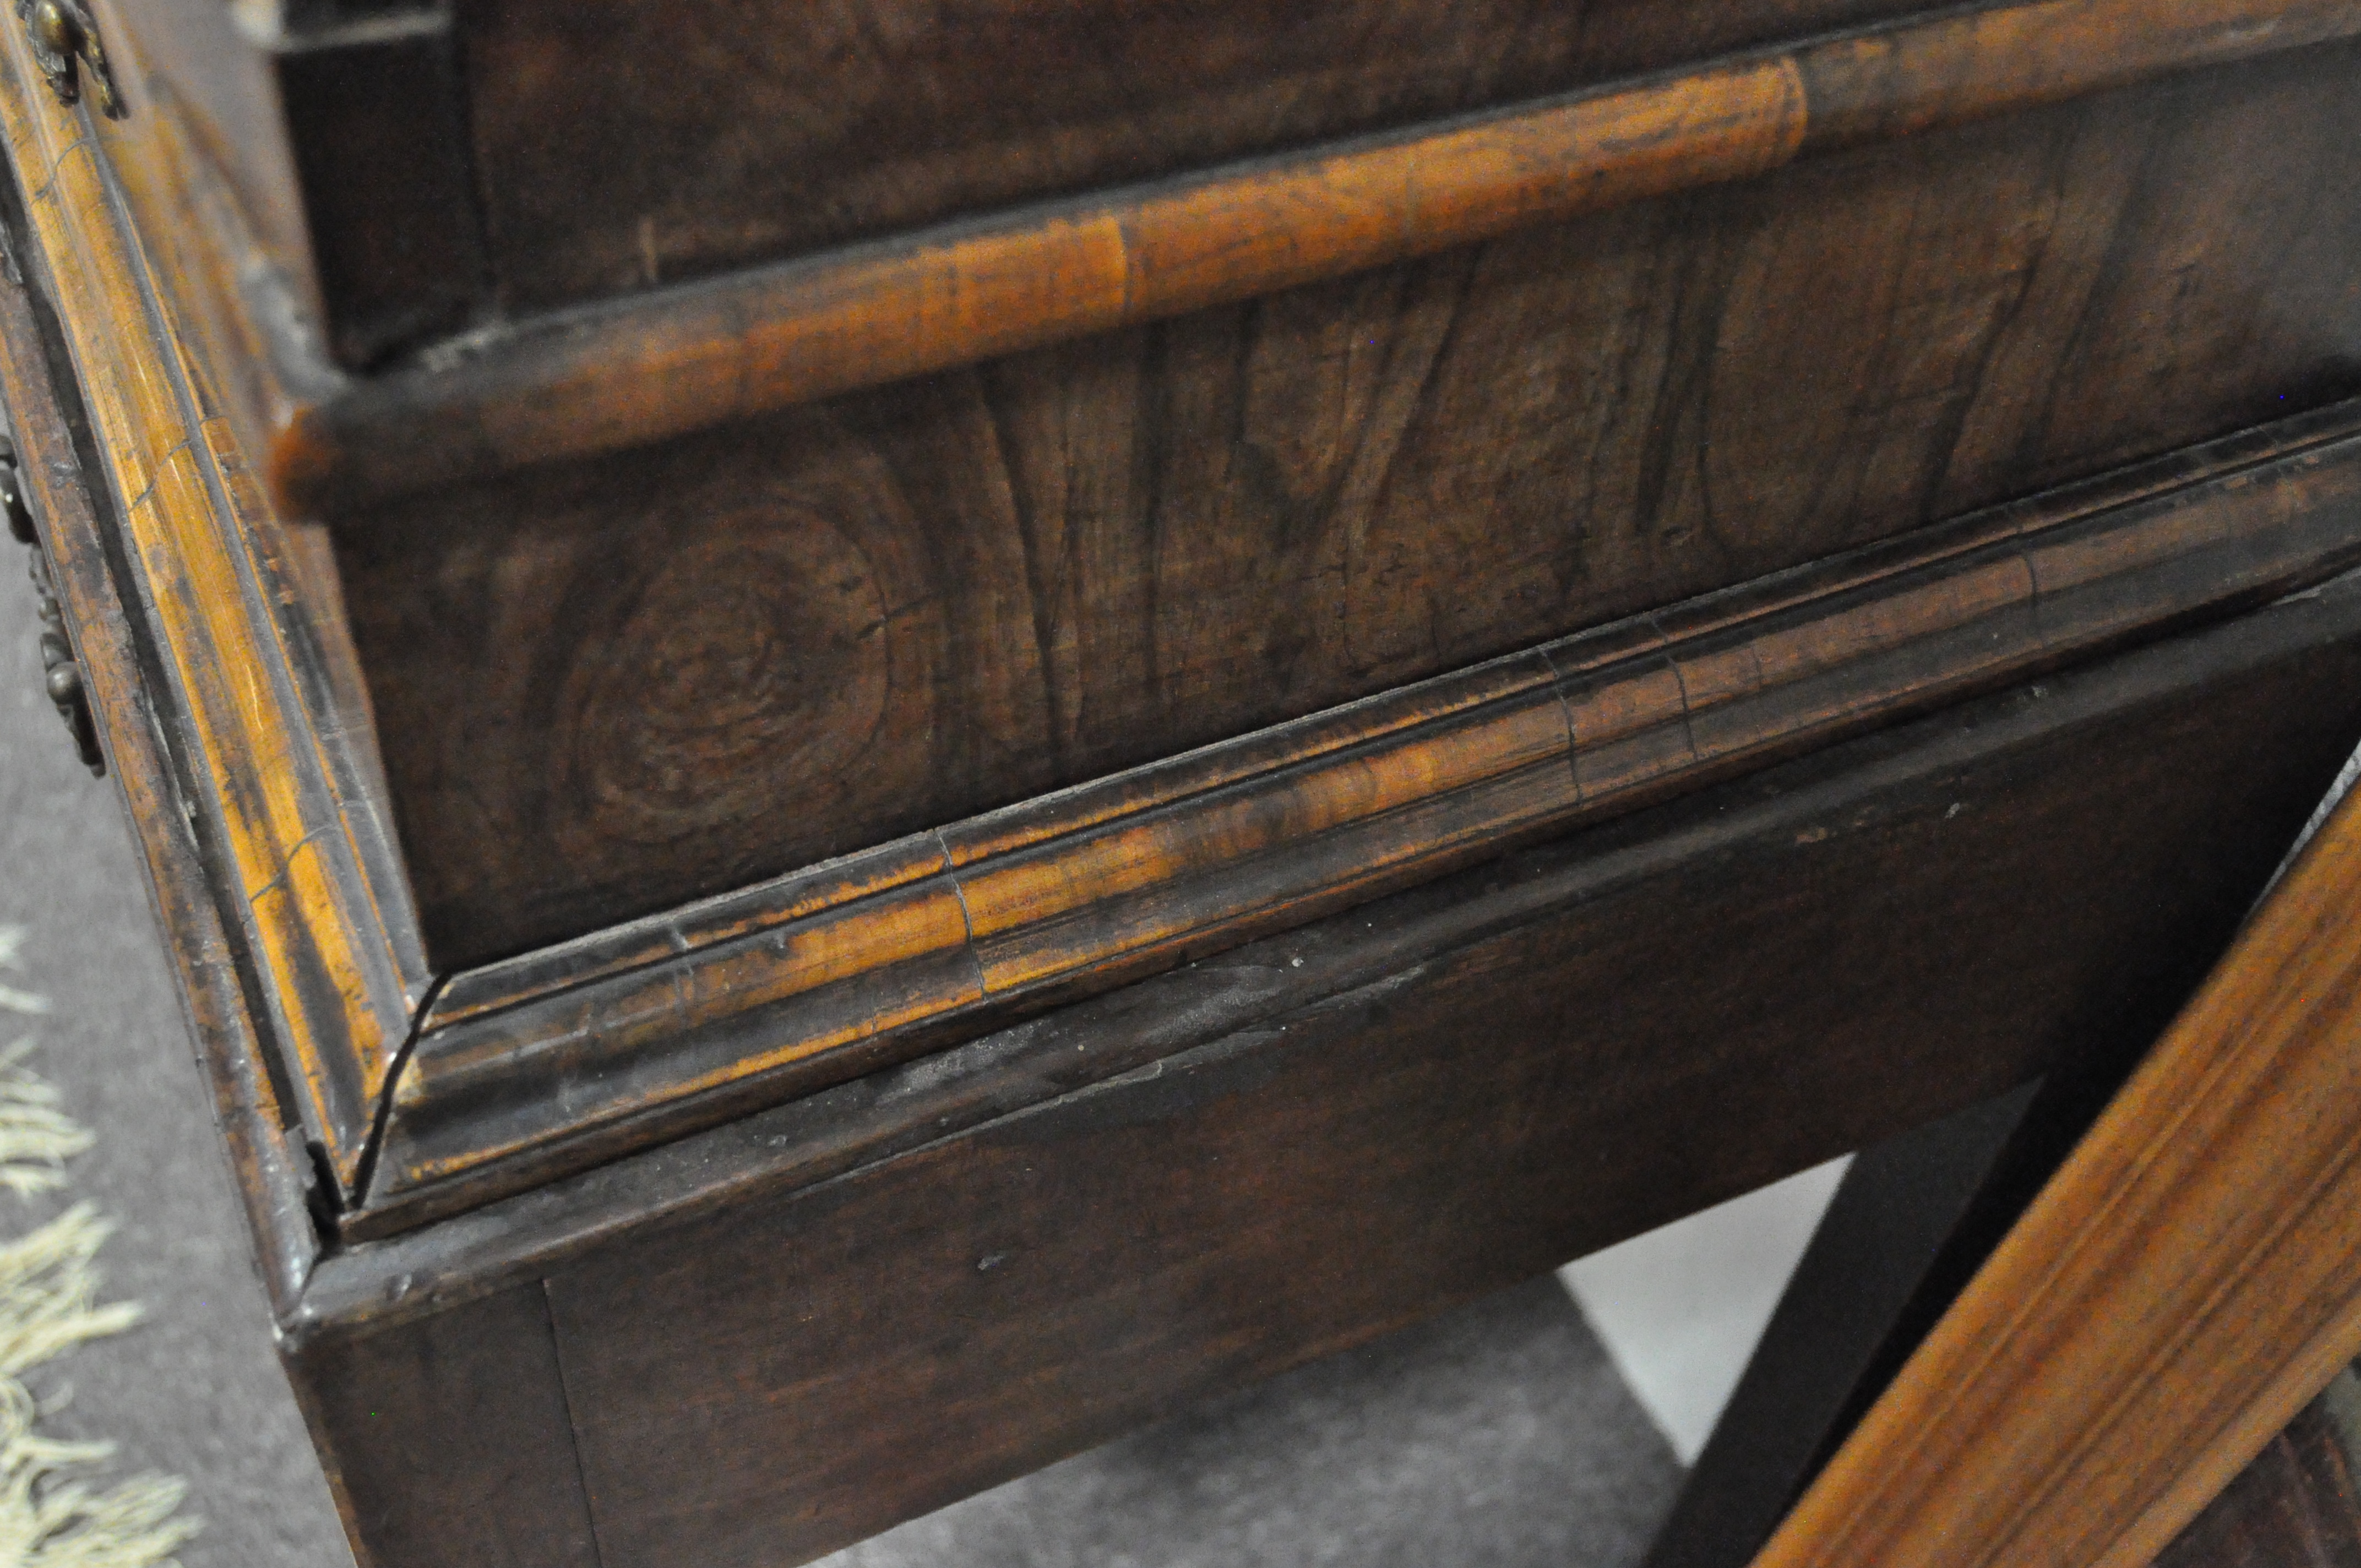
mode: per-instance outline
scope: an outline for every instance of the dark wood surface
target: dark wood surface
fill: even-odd
[[[545,1300],[538,1285],[529,1283],[368,1339],[331,1341],[307,1347],[291,1359],[290,1372],[350,1535],[364,1545],[363,1568],[403,1568],[432,1563],[479,1568],[599,1568]]]
[[[2147,900],[2200,817],[2103,826],[2063,809],[2035,831],[1956,773],[1891,817],[1856,797],[1831,818],[1792,820],[1780,850],[1688,863],[1692,880],[1598,901],[1565,925],[1476,943],[1399,981],[1282,1019],[1254,1051],[1234,1039],[1168,1064],[1149,1080],[1075,1098],[796,1202],[752,1203],[634,1254],[555,1273],[550,1295],[608,1568],[665,1561],[670,1542],[693,1532],[713,1564],[765,1563],[829,1546],[1040,1463],[1196,1394],[1356,1339],[1431,1303],[1471,1294],[2004,1084],[2060,1047],[2059,1001],[2092,1002],[2091,964],[2125,964],[2122,937],[2071,924],[2103,878]],[[2127,729],[2083,739],[2066,793],[2089,803],[2100,745],[2143,752],[2136,798],[2196,807],[2191,729]],[[2158,952],[2103,983],[2132,1006],[2070,1028],[2117,1027],[2169,1002],[2131,989],[2164,967]],[[1712,929],[1715,950],[1664,965],[1672,926]],[[2338,700],[2318,685],[2239,694],[2257,707]],[[779,1490],[791,1485],[811,1512],[781,1540]],[[1782,1157],[1741,1144],[1738,1118],[1772,1128]],[[2175,994],[2211,956],[2181,949]],[[1877,828],[1795,845],[1868,814]],[[716,1363],[739,1372],[725,1393],[708,1381]],[[895,1413],[925,1409],[923,1437]],[[666,1303],[707,1303],[692,1322]]]
[[[1648,1560],[1647,1568],[1739,1568],[1752,1562],[1799,1497],[1902,1371],[2138,1068],[2151,1040],[2117,1034],[2091,1036],[2062,1052],[2039,1084],[1863,1152],[1846,1175]]]
[[[1735,49],[1917,9],[1921,0],[1751,0],[1745,4],[1547,0],[1325,0],[1279,8],[1249,4],[1142,6],[1104,1],[1052,6],[972,0],[948,6],[872,0],[792,18],[773,0],[653,9],[629,0],[460,5],[472,90],[473,125],[504,301],[525,308],[627,291],[1053,195],[1089,190],[1682,64]]]
[[[258,421],[249,437],[285,510],[349,512],[371,499],[649,444],[829,398],[1432,257],[1656,197],[1743,181],[1809,156],[2014,115],[2211,66],[2331,45],[2361,30],[2357,0],[2024,0],[2023,4],[1945,9],[1875,29],[1718,60],[1471,120],[1431,123],[1404,137],[1320,146],[1180,181],[1154,181],[714,278],[601,306],[490,324],[379,375],[296,390],[288,418]],[[261,326],[318,380],[318,350],[263,310]],[[208,272],[240,269],[235,245]]]
[[[2202,974],[2361,728],[2361,587],[2342,584],[2229,624],[1858,741],[1247,948],[933,1058],[323,1263],[289,1335],[296,1346],[386,1332],[512,1283],[544,1280],[605,1568],[662,1561],[693,1537],[709,1563],[782,1563],[830,1548],[1205,1395],[1347,1343],[2026,1080],[2093,1037],[2149,1038]]]
[[[467,340],[363,384],[313,359],[255,368],[256,299],[292,305],[274,354],[317,325],[233,247],[207,263],[241,301],[200,361],[181,332],[185,270],[127,229],[125,213],[215,155],[200,93],[170,101],[190,145],[129,178],[139,133],[90,128],[38,94],[12,33],[5,120],[33,283],[57,309],[40,368],[9,350],[14,383],[71,367],[80,396],[31,423],[71,602],[182,948],[280,1306],[285,1346],[357,1534],[390,1568],[442,1560],[755,1563],[820,1551],[1135,1423],[2058,1069],[2070,1048],[2134,1049],[2187,993],[2361,719],[2361,589],[2347,582],[2090,667],[2039,673],[2314,582],[2354,540],[2332,525],[2299,572],[2271,563],[2277,524],[2349,510],[2344,490],[2216,471],[2240,526],[2191,492],[2118,510],[2145,522],[1945,559],[1744,625],[1658,618],[1597,669],[1535,656],[1468,676],[1484,744],[1422,749],[1333,732],[1323,752],[1190,788],[1235,809],[1231,837],[1117,821],[1126,784],[939,836],[940,866],[836,904],[812,872],[810,923],[737,931],[731,967],[665,971],[696,1011],[777,988],[869,1020],[931,1007],[957,1025],[909,1061],[659,1146],[518,1171],[534,1189],[377,1241],[431,1211],[336,1212],[335,1195],[401,1179],[430,1092],[383,1102],[388,1078],[471,1094],[464,1053],[406,1052],[431,972],[383,851],[387,791],[422,877],[434,967],[507,952],[1373,692],[1425,725],[1403,683],[2352,392],[2361,303],[2341,269],[2356,236],[2347,0],[1996,5],[1225,174],[699,285],[646,268],[651,300]],[[465,236],[416,225],[467,181],[450,146],[408,170],[414,203],[356,200],[334,231],[373,266],[372,224],[447,248],[391,257],[444,294],[346,318],[336,350],[357,363],[465,313]],[[1653,779],[1669,753],[1698,794],[1409,889],[1334,822],[1387,822],[1427,879],[1574,817],[1477,834],[1419,791],[1573,799]],[[1071,932],[1139,934],[1112,903],[1176,864],[1182,920],[1139,941],[1168,973],[1076,1003]],[[1288,933],[1210,910],[1315,839],[1346,870]],[[950,997],[881,990],[847,932],[886,905],[907,956],[939,965]],[[405,96],[326,71],[309,84],[365,148]],[[2037,681],[1731,782],[1745,768],[2007,679]],[[592,1009],[524,1054],[577,1066],[629,1008]],[[1026,1023],[957,1014],[968,973],[1047,1009]],[[330,507],[337,558],[269,512],[292,497]],[[258,471],[229,435],[220,389],[263,412]],[[367,30],[448,99],[451,60]],[[256,171],[234,159],[186,184],[193,212]],[[774,1041],[708,1039],[733,1069]],[[1175,861],[1159,830],[1228,856]],[[302,1140],[326,1178],[303,1213]]]
[[[366,370],[403,348],[472,325],[490,289],[457,51],[447,16],[421,9],[370,27],[348,28],[324,44],[291,38],[267,54],[303,200],[303,217],[331,353],[341,365]]]
[[[2342,281],[2361,225],[2352,54],[2324,49],[1809,163],[1759,182],[1639,205],[1440,258],[846,400],[628,456],[548,470],[376,515],[341,535],[357,639],[384,723],[409,740],[389,761],[432,949],[445,967],[513,952],[1795,562],[2351,390],[2361,302]]]
[[[237,271],[266,268],[284,302],[323,362],[366,371],[393,352],[467,327],[490,307],[492,290],[456,45],[447,12],[401,5],[277,4],[232,8],[161,0],[102,0],[100,22],[134,108],[131,137],[149,134],[137,121],[165,115],[227,192],[236,214],[234,252],[214,259]],[[161,228],[161,212],[149,213],[146,226]]]
[[[2156,1568],[2361,1568],[2361,1460],[2356,1460],[2356,1416],[2361,1412],[2361,1384],[2348,1369],[2323,1398],[2306,1408],[2155,1561]]]
[[[369,369],[390,349],[475,323],[461,360],[497,347],[508,313],[620,291],[677,297],[644,320],[650,349],[697,313],[697,278],[803,272],[836,345],[764,332],[759,298],[793,277],[732,288],[707,337],[752,327],[737,369],[739,401],[814,354],[837,364],[836,389],[989,356],[988,344],[945,356],[946,333],[1017,346],[1340,274],[1643,193],[1745,175],[1812,148],[1919,131],[2193,66],[2349,35],[2361,16],[2346,0],[2048,0],[1964,11],[1878,0],[1763,0],[1725,7],[1491,2],[1473,12],[1400,0],[1339,0],[1268,18],[1241,7],[1028,13],[995,0],[932,12],[879,0],[790,28],[763,25],[759,0],[652,12],[621,6],[254,7],[237,29],[152,0],[122,0],[106,20],[147,104],[167,109],[237,194],[218,266],[240,272],[258,247],[297,313],[261,312],[296,356]],[[361,434],[341,456],[386,478],[505,439],[489,427],[421,448]],[[544,389],[544,438],[597,443],[601,420]],[[273,473],[311,468],[332,418],[283,450],[244,433]],[[1103,251],[1119,228],[1120,300],[1105,294],[1106,267],[1057,258],[1076,242]],[[677,344],[664,381],[715,369],[726,343]],[[917,284],[939,261],[952,271],[890,303],[844,272]],[[1024,52],[1037,90],[1005,93],[998,61]],[[1133,195],[1170,212],[1073,222],[1093,202],[1118,215]],[[608,413],[667,397],[645,383],[608,400]],[[583,317],[558,323],[557,340],[612,337]],[[813,158],[811,146],[842,136],[856,152]],[[398,127],[412,135],[414,157],[383,155]],[[730,73],[736,92],[706,91],[713,71]],[[1868,21],[1872,34],[1819,31]]]
[[[394,1089],[374,1180],[353,1223],[375,1231],[465,1203],[986,1028],[991,1016],[1113,985],[1485,857],[1550,830],[1617,815],[1873,725],[2320,581],[2361,556],[2361,440],[2345,404],[1748,587],[1708,597],[1503,663],[865,854],[450,981],[429,1012]]]
[[[1847,1568],[1865,1563],[1960,1568],[2145,1568],[2361,1350],[2361,796],[2342,771],[2291,854],[2209,974],[1756,1558],[1755,1568]]]
[[[1648,1568],[1739,1568],[1753,1560],[1802,1492],[1905,1366],[2139,1066],[2147,1040],[2094,1037],[2063,1054],[2040,1083],[1862,1152],[1848,1171],[1648,1558]]]
[[[517,1031],[499,1022],[478,1042],[441,1041],[431,1031],[389,1119],[365,1113],[363,1105],[306,1106],[314,1133],[331,1156],[340,1182],[357,1182],[367,1167],[398,1195],[405,1186],[431,1186],[447,1172],[449,1160],[505,1154],[571,1132],[567,1117],[593,1080],[611,1080],[591,1097],[588,1116],[619,1124],[667,1100],[693,1100],[705,1087],[752,1083],[786,1059],[907,1025],[931,1027],[981,995],[1041,1006],[1063,988],[1108,984],[1416,877],[1435,874],[1456,861],[1499,852],[1521,834],[1564,823],[1554,813],[1572,800],[1580,808],[1625,809],[1669,780],[1692,788],[1723,767],[1758,764],[1772,755],[1929,702],[1952,700],[1978,683],[2020,674],[2037,662],[2079,656],[2119,635],[2146,635],[2179,616],[2227,611],[2243,595],[2290,587],[2332,566],[2345,543],[2331,515],[2306,523],[2321,535],[2290,574],[2278,566],[2247,582],[2249,546],[2273,536],[2280,519],[2202,514],[2240,536],[2216,563],[2203,550],[2177,564],[2164,563],[2164,577],[2199,586],[2198,597],[2141,590],[2136,602],[2114,602],[2126,548],[2136,557],[2147,545],[2108,544],[1994,560],[1938,580],[1886,583],[1841,616],[1752,629],[1705,623],[1686,616],[1625,629],[1639,638],[1624,652],[1645,663],[1664,641],[1665,666],[1619,668],[1607,681],[1588,653],[1543,668],[1531,662],[1470,676],[1500,688],[1459,693],[1444,705],[1435,744],[1396,745],[1378,729],[1408,733],[1436,716],[1420,708],[1430,694],[1394,694],[1374,731],[1356,732],[1377,710],[1353,710],[1329,727],[1309,750],[1290,750],[1301,737],[1265,738],[1246,748],[1265,777],[1232,767],[1245,752],[1181,766],[1188,802],[1136,793],[1137,780],[1047,804],[1016,818],[957,828],[944,838],[943,873],[954,885],[870,886],[886,903],[901,900],[907,910],[887,910],[874,898],[865,908],[832,911],[840,893],[818,900],[827,919],[804,922],[763,951],[772,935],[805,911],[791,908],[763,911],[720,970],[690,972],[695,1016],[638,996],[590,999],[588,1025]],[[259,659],[247,690],[296,699],[283,717],[295,735],[304,722],[313,730],[291,753],[316,751],[322,764],[318,791],[340,814],[339,831],[302,834],[301,792],[292,816],[265,789],[258,799],[269,827],[259,843],[224,828],[231,851],[247,855],[258,871],[243,878],[242,893],[286,907],[302,936],[313,916],[325,918],[324,930],[337,937],[338,900],[358,906],[384,937],[390,967],[407,1000],[423,994],[430,971],[404,935],[404,903],[398,872],[388,878],[379,786],[368,755],[375,734],[401,735],[391,750],[397,766],[420,752],[412,714],[387,713],[383,730],[373,730],[366,701],[355,701],[349,662],[343,658],[331,576],[299,542],[318,538],[306,525],[280,536],[256,498],[259,490],[212,409],[210,381],[165,324],[172,302],[132,263],[109,207],[105,168],[69,160],[48,189],[52,202],[72,193],[86,207],[91,235],[76,235],[65,208],[44,241],[53,256],[75,264],[52,269],[92,315],[103,300],[118,323],[145,315],[158,331],[141,351],[157,358],[162,380],[146,389],[150,403],[181,375],[187,408],[149,407],[135,398],[115,403],[111,462],[124,495],[140,495],[150,510],[208,499],[218,508],[214,538],[192,521],[187,537],[156,533],[139,569],[168,582],[181,573],[247,575],[276,625],[263,628],[231,613],[242,596],[224,591],[188,600],[162,595],[159,603],[195,620],[173,635],[192,647],[208,639]],[[2113,99],[2078,99],[2042,115],[2092,114],[2146,95],[2173,94],[2211,106],[2204,114],[2251,113],[2258,124],[2299,109],[2321,92],[2306,56],[2280,56],[2207,75],[2181,76]],[[323,1081],[346,1100],[362,1100],[389,1069],[407,1029],[379,1028],[372,1048],[351,1051],[351,1063],[328,1062],[312,1018],[299,1006],[281,1022],[293,1099],[324,1101]],[[658,690],[691,732],[708,716],[697,710],[696,697],[724,693],[725,706],[762,688],[734,676],[726,661],[766,655],[759,636],[741,648],[716,650],[725,660],[718,677],[692,656],[651,660],[637,671],[609,662],[598,679],[610,689],[635,680]],[[512,1125],[499,1137],[477,1137],[476,1129],[433,1146],[426,1135],[435,1118],[473,1095],[488,1061],[496,1093],[523,1094],[544,1124],[554,1106],[557,1122],[539,1126]],[[571,1164],[875,1065],[881,1056],[853,1056],[829,1064],[818,1078],[765,1082],[752,1099],[703,1105],[689,1123],[633,1124],[623,1142],[572,1152]],[[350,985],[332,960],[295,987],[275,986],[267,977],[288,966],[265,949],[254,970],[258,1007],[286,1013],[291,998],[309,997],[334,1009],[367,996],[369,977]],[[1891,142],[1860,155],[1869,159],[1915,150],[1939,168],[1979,136],[2005,142],[2025,121]],[[598,831],[653,864],[686,846],[725,841],[735,824],[700,819],[709,832],[639,843],[641,830],[629,821],[599,824]],[[942,972],[866,995],[863,979],[883,949],[864,931],[881,931],[898,955]],[[817,1000],[824,1026],[785,1036],[773,1017],[739,1028],[748,999],[763,1003]],[[674,1071],[679,1042],[655,1040],[675,1026],[720,1022],[694,1046],[702,1058],[685,1077]],[[695,612],[654,606],[679,620],[716,623],[727,641],[727,602],[697,593],[684,600]],[[743,751],[742,769],[774,768],[778,736],[759,726]],[[2030,94],[2036,102],[2050,86],[2008,80],[1978,83],[1979,104]],[[223,758],[271,756],[278,742],[262,733],[221,741]],[[894,1041],[894,1054],[925,1048],[989,1020],[958,1019],[945,1036],[904,1032]],[[693,745],[678,753],[680,767],[658,754],[656,771],[693,796]],[[103,368],[126,343],[76,326],[90,340],[77,351]],[[664,1080],[648,1087],[605,1071],[619,1050]],[[33,116],[33,139],[52,153],[71,145],[49,118]],[[308,863],[351,854],[350,876],[320,882]],[[552,861],[588,859],[581,841],[537,847]],[[971,758],[979,775],[1019,764],[1017,752]],[[920,714],[908,728],[947,729],[972,716]],[[1249,607],[1254,616],[1284,625],[1286,606],[1258,598]],[[178,449],[165,444],[192,418],[204,435],[202,443]],[[1855,652],[1891,659],[1872,681],[1846,658]],[[763,818],[763,826],[810,811],[812,802],[793,798]],[[2048,580],[2055,570],[2079,581],[2098,570],[2109,586],[2085,581],[2075,595]],[[609,760],[660,751],[651,745],[619,744],[599,754]],[[366,618],[376,584],[344,584]],[[683,519],[677,536],[697,554],[701,519]],[[2240,505],[2272,503],[2277,489],[2257,480]],[[214,726],[262,723],[232,703]],[[546,1177],[556,1167],[519,1167],[507,1179],[515,1183]],[[271,854],[284,852],[297,869],[291,877],[271,876]],[[2191,47],[2176,12],[2166,28],[2176,48]],[[1923,97],[1924,61],[1898,72]],[[2182,521],[2161,512],[2159,540],[2176,538]],[[284,687],[265,666],[273,652],[287,662]],[[584,790],[596,803],[613,795],[594,777]],[[162,485],[148,483],[153,458],[165,455]],[[1889,107],[1898,100],[1876,90],[1860,102]],[[1839,82],[1862,76],[1859,62],[1827,78]],[[1788,171],[1797,177],[1841,167],[1841,160]],[[972,706],[986,719],[995,705],[990,691]],[[1381,603],[1370,622],[1380,630],[1395,612]],[[530,757],[517,757],[518,772],[550,771]],[[1815,47],[1824,66],[1842,53],[1833,45]],[[1086,523],[1099,514],[1088,499],[1074,502]],[[1793,583],[1773,586],[1766,605],[1795,590]],[[1367,411],[1342,407],[1336,421],[1350,423]],[[1090,669],[1085,647],[1071,653],[1075,669]],[[809,677],[810,670],[783,660],[785,675]],[[1833,579],[1819,585],[1840,599],[1848,585]],[[1842,96],[1826,94],[1843,129]],[[1217,492],[1232,481],[1219,474],[1204,483]],[[488,774],[479,794],[498,787],[498,769]],[[1380,665],[1371,677],[1390,680],[1400,671]],[[2028,640],[2032,598],[2043,601]],[[1471,538],[1469,553],[1490,548],[1489,541]],[[336,1075],[357,1078],[358,1097]],[[789,574],[791,584],[828,574]],[[1484,400],[1469,392],[1471,418]],[[804,680],[828,696],[826,681]]]

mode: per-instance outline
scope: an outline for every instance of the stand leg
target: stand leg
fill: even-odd
[[[1864,1150],[1850,1166],[1645,1563],[1647,1568],[1742,1568],[1993,1244],[2038,1181],[2011,1179],[2054,1140],[2033,1135],[2040,1086],[2030,1085]]]

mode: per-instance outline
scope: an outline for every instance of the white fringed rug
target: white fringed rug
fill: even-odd
[[[172,1568],[174,1550],[196,1531],[199,1521],[178,1513],[186,1487],[176,1479],[143,1475],[100,1487],[74,1477],[105,1463],[113,1453],[110,1442],[59,1440],[40,1432],[43,1406],[24,1380],[26,1375],[91,1341],[124,1332],[140,1317],[136,1303],[98,1304],[102,1280],[95,1260],[113,1226],[92,1204],[79,1203],[27,1231],[0,1222],[0,1568]],[[21,1204],[70,1188],[67,1161],[90,1146],[93,1135],[60,1107],[59,1094],[26,1065],[38,1039],[28,1032],[0,1048],[0,1182]],[[0,1015],[24,1025],[49,1010],[45,997],[0,982]],[[0,927],[0,970],[15,970],[22,930]]]

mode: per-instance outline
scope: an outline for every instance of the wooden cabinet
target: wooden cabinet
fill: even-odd
[[[711,1564],[796,1562],[1210,1392],[1332,1349],[2059,1068],[2119,1071],[2171,1016],[2361,731],[2361,5],[2346,0],[2051,0],[1919,10],[1886,0],[1257,6],[555,3],[115,2],[93,13],[125,116],[60,104],[21,35],[0,49],[16,284],[0,292],[0,383],[72,650],[148,851],[305,1402],[363,1552],[377,1563],[655,1563],[684,1540]]]

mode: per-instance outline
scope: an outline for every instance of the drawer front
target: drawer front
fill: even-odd
[[[341,558],[379,714],[430,945],[443,962],[467,963],[573,936],[1812,560],[2361,389],[2361,299],[2346,282],[2361,234],[2361,52],[2346,46],[2288,54],[1799,164],[1765,179],[1638,203],[1349,278],[803,406],[661,444],[423,496],[339,521]]]
[[[1923,0],[1608,0],[1604,5],[1556,0],[1315,0],[1290,5],[960,0],[949,5],[873,0],[818,8],[768,0],[697,0],[660,7],[633,0],[462,1],[456,9],[495,272],[506,304],[532,308],[635,290],[1093,188],[1128,183],[1333,137],[1378,131],[1923,8]]]

